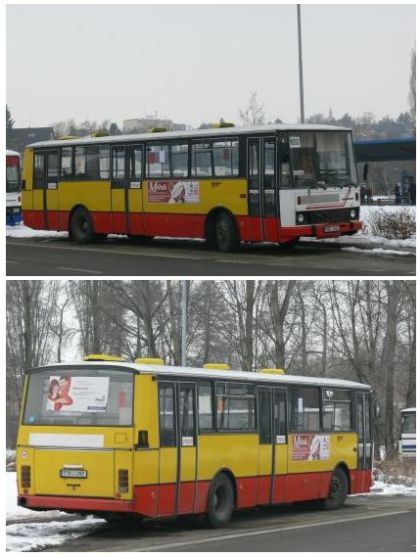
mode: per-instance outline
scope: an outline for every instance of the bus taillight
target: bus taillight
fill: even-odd
[[[31,467],[28,465],[23,465],[21,468],[21,486],[24,488],[30,488],[31,486]]]

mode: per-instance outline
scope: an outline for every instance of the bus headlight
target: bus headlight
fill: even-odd
[[[305,221],[305,215],[302,213],[298,213],[297,216],[297,221],[299,224],[303,224]]]
[[[349,213],[350,219],[356,219],[357,215],[357,211],[354,209],[350,209],[350,212]]]

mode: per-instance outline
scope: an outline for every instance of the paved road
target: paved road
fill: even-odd
[[[296,505],[237,512],[228,528],[216,530],[208,528],[198,518],[144,522],[142,526],[127,528],[106,525],[88,536],[76,539],[48,550],[64,552],[85,552],[97,551],[116,552],[159,551],[163,552],[176,551],[239,551],[347,551],[362,552],[385,551],[415,551],[415,497],[362,497],[351,497],[342,509],[331,512],[313,509],[308,505]]]
[[[398,255],[374,256],[365,251],[355,253],[334,247],[322,247],[310,244],[298,245],[293,249],[270,245],[242,246],[238,253],[228,254],[208,250],[203,243],[195,241],[156,239],[145,245],[135,245],[125,238],[108,239],[105,243],[82,246],[74,244],[64,237],[56,238],[8,238],[6,248],[8,276],[149,276],[282,276],[340,276],[344,275],[373,276],[415,276],[415,257]]]

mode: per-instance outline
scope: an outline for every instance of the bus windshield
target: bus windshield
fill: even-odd
[[[19,160],[19,156],[6,156],[6,192],[17,192],[21,190],[20,183]]]
[[[403,434],[406,433],[415,433],[416,431],[416,414],[414,413],[402,413],[401,416],[401,431]]]
[[[357,185],[356,173],[351,138],[351,134],[347,132],[290,132],[289,140],[294,187],[327,187]]]
[[[96,426],[128,426],[132,424],[133,374],[128,372],[92,368],[84,370],[60,367],[59,369],[30,373],[24,413],[24,425],[73,425]]]

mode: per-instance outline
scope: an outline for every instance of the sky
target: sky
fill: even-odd
[[[67,120],[112,120],[121,126],[124,119],[140,118],[153,113],[196,128],[203,122],[231,121],[239,124],[239,110],[245,110],[253,91],[263,106],[267,122],[279,118],[284,122],[293,123],[299,121],[299,88],[296,5],[27,5],[7,5],[6,27],[7,59],[6,99],[17,127],[44,126]],[[387,115],[394,118],[408,109],[408,95],[410,68],[410,52],[415,43],[415,5],[327,5],[303,4],[301,10],[302,23],[305,114],[328,113],[330,109],[337,118],[347,112],[356,117],[370,111],[379,119]]]

